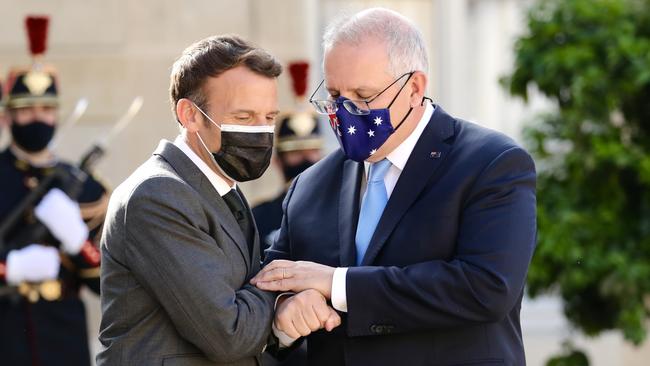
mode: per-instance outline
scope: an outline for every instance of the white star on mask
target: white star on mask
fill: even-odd
[[[374,137],[374,132],[373,130],[370,130],[366,133],[370,136],[368,137]]]
[[[350,126],[349,128],[348,126],[348,130],[347,132],[351,135],[355,134],[356,133],[356,129],[355,126]]]
[[[378,118],[377,116],[374,120],[374,124],[378,126],[382,124],[382,118],[378,116]]]
[[[372,149],[370,152],[370,155],[374,155],[375,154],[377,150],[376,149]]]

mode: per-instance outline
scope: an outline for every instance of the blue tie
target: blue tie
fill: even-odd
[[[367,189],[363,198],[357,229],[355,240],[356,244],[356,264],[360,265],[366,252],[377,225],[381,217],[388,200],[388,195],[384,181],[384,177],[391,165],[390,161],[384,159],[371,165],[369,171],[369,175]]]

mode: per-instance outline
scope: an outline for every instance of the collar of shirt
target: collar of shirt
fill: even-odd
[[[45,168],[49,168],[53,167],[58,163],[58,159],[55,155],[48,151],[46,158],[41,161],[42,162],[36,163],[32,162],[30,158],[28,153],[24,151],[14,144],[10,144],[9,149],[10,153],[18,160],[21,161],[30,166],[38,169]]]
[[[392,165],[385,178],[386,185],[389,196],[390,196],[399,176],[404,168],[416,144],[430,120],[435,108],[431,103],[427,101],[425,106],[425,110],[421,119],[411,134],[399,145],[385,157],[391,162]],[[370,163],[364,162],[366,178],[370,167]]]
[[[220,196],[224,196],[226,194],[232,189],[236,189],[236,182],[230,187],[225,180],[218,175],[195,153],[184,140],[183,136],[179,135],[174,141],[174,145],[178,147],[200,170],[213,186]]]

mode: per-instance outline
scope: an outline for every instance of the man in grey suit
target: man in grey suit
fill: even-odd
[[[187,48],[172,67],[170,93],[172,110],[182,129],[175,142],[162,141],[152,156],[115,190],[110,202],[102,242],[102,320],[99,339],[104,348],[97,356],[98,365],[212,365],[219,364],[249,365],[258,364],[269,337],[275,296],[247,284],[260,268],[260,244],[250,209],[236,183],[258,178],[268,167],[272,151],[274,122],[278,113],[276,80],[282,67],[273,56],[236,36],[215,36],[200,41]],[[317,311],[336,313],[322,301]]]

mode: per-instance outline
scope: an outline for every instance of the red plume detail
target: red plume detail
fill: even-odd
[[[49,21],[49,17],[45,16],[28,16],[25,21],[25,24],[27,29],[29,41],[30,51],[33,56],[44,54],[46,50],[48,26]]]
[[[304,61],[297,61],[289,64],[289,70],[292,80],[292,84],[294,92],[297,97],[301,97],[306,94],[307,84],[307,79],[309,67],[309,63]]]

